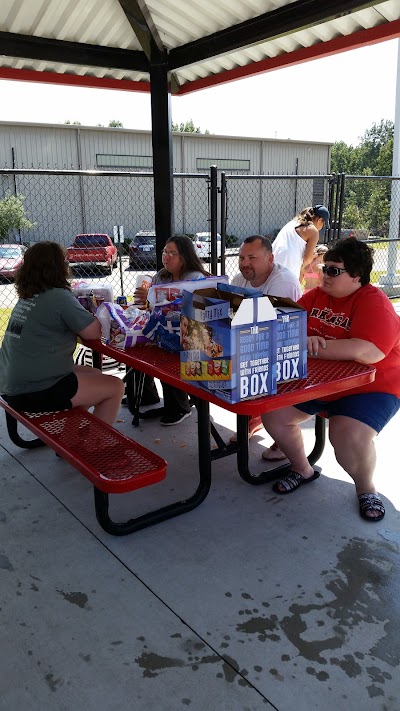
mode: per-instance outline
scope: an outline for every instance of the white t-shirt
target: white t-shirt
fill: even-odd
[[[245,279],[240,272],[232,280],[232,284],[239,287],[253,288],[267,295],[278,296],[292,299],[296,303],[302,295],[300,284],[298,278],[287,268],[279,264],[274,263],[273,268],[271,273],[264,283],[257,287],[253,287],[250,282]]]
[[[284,266],[295,274],[299,278],[307,242],[300,237],[295,228],[299,226],[294,219],[281,229],[273,243],[272,248],[274,256],[276,262]]]

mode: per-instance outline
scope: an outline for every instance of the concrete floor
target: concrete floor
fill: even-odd
[[[378,461],[376,482],[386,504],[386,517],[376,525],[360,519],[353,485],[336,462],[328,444],[320,463],[323,477],[288,498],[275,495],[269,485],[253,487],[239,479],[234,456],[213,463],[213,485],[207,500],[192,512],[120,539],[104,534],[95,519],[91,484],[48,449],[22,451],[8,441],[3,414],[0,418],[0,474],[3,492],[0,507],[0,711],[143,711],[188,709],[195,711],[257,711],[262,708],[283,711],[400,711],[400,516],[400,494],[397,440],[400,421],[399,414],[377,439]],[[163,455],[169,463],[166,481],[147,489],[112,499],[115,516],[131,516],[194,492],[197,479],[196,413],[176,428],[162,428],[157,421],[147,421],[138,429],[132,428],[128,411],[122,407],[116,427]],[[235,427],[235,417],[215,406],[211,412],[221,434],[228,439]],[[261,472],[260,451],[271,441],[260,434],[251,440],[251,466]],[[312,426],[303,431],[311,450]]]

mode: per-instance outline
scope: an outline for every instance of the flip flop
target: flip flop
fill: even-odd
[[[302,485],[307,484],[317,479],[320,475],[320,471],[314,471],[314,475],[306,479],[301,475],[297,472],[291,471],[287,476],[283,478],[279,481],[274,483],[272,487],[273,491],[278,494],[283,495],[290,494]],[[281,484],[286,490],[282,491],[278,488]]]
[[[286,459],[286,456],[280,449],[271,447],[270,448],[266,448],[262,453],[262,459],[270,462],[274,461],[278,461]]]
[[[377,494],[373,493],[365,493],[358,496],[360,510],[360,514],[362,518],[370,522],[376,522],[382,520],[385,515],[385,509],[383,503],[381,499]],[[367,515],[367,513],[372,511],[380,512],[378,516],[374,517]]]

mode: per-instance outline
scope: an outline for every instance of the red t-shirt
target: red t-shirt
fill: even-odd
[[[369,392],[386,392],[400,397],[400,319],[387,296],[377,288],[369,284],[360,288],[348,297],[336,298],[330,296],[318,287],[308,292],[301,297],[298,303],[306,309],[308,314],[308,336],[318,335],[328,339],[356,338],[372,342],[386,357],[374,365],[376,369],[376,376],[373,382],[326,399],[334,399],[356,393]]]

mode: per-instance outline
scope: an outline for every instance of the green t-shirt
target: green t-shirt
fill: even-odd
[[[15,395],[45,390],[73,371],[73,354],[76,346],[77,334],[93,322],[94,316],[86,311],[71,292],[62,288],[53,288],[25,300],[20,298],[13,310],[5,333],[0,353],[0,394]]]

